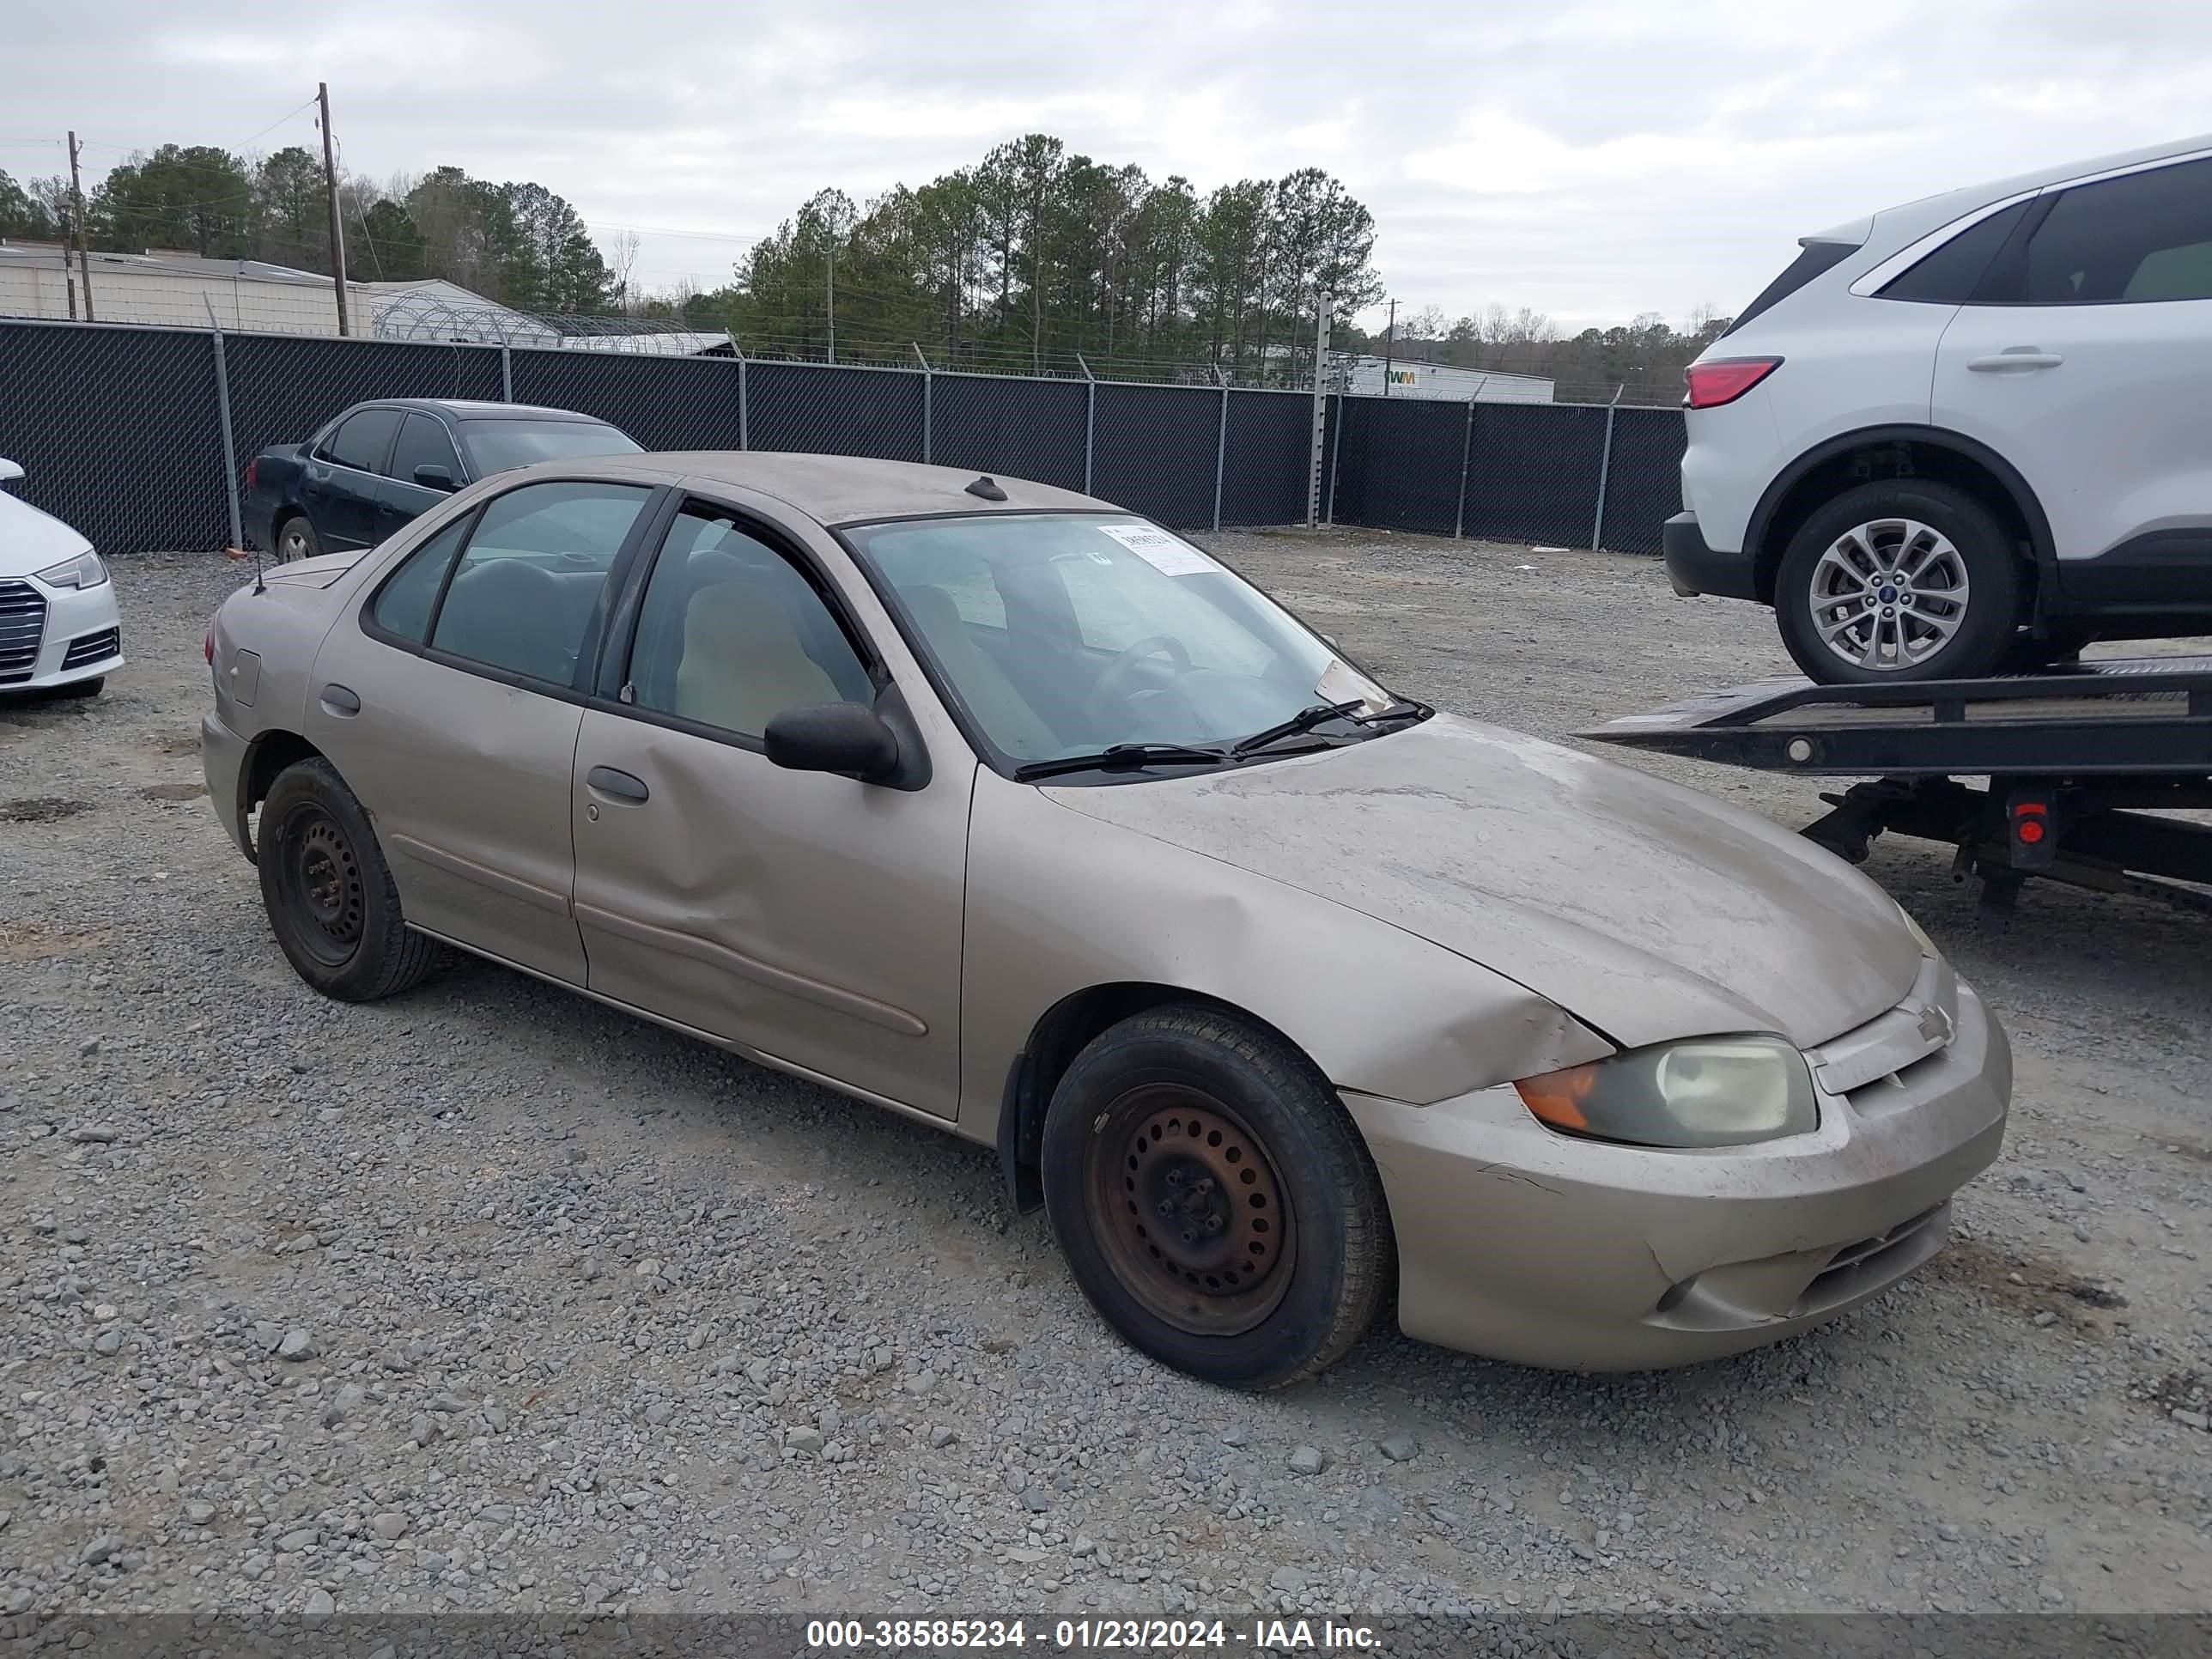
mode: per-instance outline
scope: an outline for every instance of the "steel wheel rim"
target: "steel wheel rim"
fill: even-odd
[[[1893,518],[1867,521],[1842,533],[1822,552],[1814,568],[1808,599],[1814,630],[1828,653],[1856,669],[1892,673],[1913,667],[1936,656],[1953,641],[1967,617],[1971,585],[1964,557],[1948,537],[1921,520]]]
[[[1117,1278],[1151,1314],[1186,1334],[1219,1337],[1238,1335],[1259,1325],[1279,1305],[1295,1270],[1296,1231],[1290,1195],[1263,1144],[1238,1115],[1210,1095],[1176,1084],[1133,1088],[1106,1108],[1092,1142],[1091,1196],[1099,1241]]]
[[[331,967],[343,965],[358,950],[365,927],[365,890],[357,857],[341,826],[327,812],[308,806],[295,811],[286,823],[279,848],[279,866],[289,902],[298,924],[293,931],[300,945],[319,961]]]
[[[304,532],[295,525],[287,527],[280,539],[278,552],[280,562],[289,562],[307,556],[307,543]]]

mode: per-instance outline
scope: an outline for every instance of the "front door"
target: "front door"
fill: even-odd
[[[610,569],[651,492],[623,483],[550,482],[511,489],[418,545],[326,637],[308,688],[307,732],[369,809],[410,922],[556,979],[584,983],[584,952],[569,907],[574,867],[568,798],[582,708],[576,684],[592,652]]]
[[[2146,169],[2066,189],[2044,202],[1951,322],[1939,347],[1933,397],[1933,422],[1981,440],[2015,465],[2044,507],[2059,559],[2059,586],[2067,599],[2124,606],[2212,605],[2212,434],[2203,413],[2212,379],[2212,158]]]
[[[453,439],[444,423],[434,416],[417,410],[408,412],[393,446],[386,477],[380,489],[379,538],[388,537],[433,507],[466,481]]]
[[[651,570],[618,680],[624,708],[586,710],[576,748],[573,791],[576,916],[589,960],[589,988],[864,1092],[948,1118],[957,1115],[961,928],[972,754],[932,753],[933,775],[918,790],[776,768],[761,748],[767,720],[784,708],[836,701],[875,702],[885,673],[821,572],[773,528],[712,504],[692,503],[675,517]]]

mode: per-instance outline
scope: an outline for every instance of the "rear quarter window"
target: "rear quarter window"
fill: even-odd
[[[1978,221],[1920,259],[1881,289],[1879,297],[1890,300],[1958,305],[1974,298],[1985,276],[2033,205],[2033,201],[2021,201]]]

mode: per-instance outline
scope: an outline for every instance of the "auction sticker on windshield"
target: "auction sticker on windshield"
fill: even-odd
[[[1097,528],[1163,573],[1171,576],[1208,573],[1220,568],[1202,551],[1160,529],[1147,524],[1100,525]]]

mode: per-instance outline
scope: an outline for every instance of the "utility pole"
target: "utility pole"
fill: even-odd
[[[830,217],[830,234],[827,270],[828,363],[835,365],[835,260],[836,240],[834,210]]]
[[[1395,318],[1398,302],[1393,298],[1389,302],[1389,321],[1386,330],[1386,353],[1385,374],[1382,394],[1388,396],[1390,389],[1395,343]]]
[[[346,272],[337,179],[336,175],[326,83],[318,82],[318,100],[326,180],[330,232],[338,331],[342,337],[349,334]]]
[[[90,281],[79,167],[79,147],[74,131],[68,133],[71,185],[72,211],[78,258],[80,279],[83,292],[85,321],[95,320]]]

